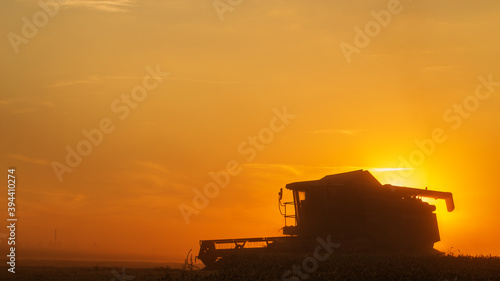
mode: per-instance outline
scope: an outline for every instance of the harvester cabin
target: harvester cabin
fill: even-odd
[[[448,193],[388,185],[382,185],[369,171],[360,170],[326,176],[319,180],[292,183],[285,186],[293,192],[295,217],[295,225],[283,227],[284,235],[309,237],[323,235],[331,235],[335,241],[344,241],[348,243],[355,241],[362,243],[364,248],[368,243],[371,247],[391,250],[396,249],[432,249],[434,243],[440,240],[434,206],[422,201],[421,197],[431,197],[447,199],[447,203],[454,204],[450,193]]]

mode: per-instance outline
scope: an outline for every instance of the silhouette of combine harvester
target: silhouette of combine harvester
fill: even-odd
[[[293,194],[293,202],[282,202],[283,188],[279,193],[279,204],[280,212],[286,219],[282,237],[269,237],[238,239],[201,240],[198,257],[207,267],[213,265],[218,259],[241,253],[308,252],[316,246],[318,237],[328,237],[340,245],[337,252],[402,253],[428,253],[437,252],[433,248],[435,242],[441,241],[435,212],[436,207],[422,201],[423,197],[445,200],[448,212],[455,210],[452,193],[390,185],[383,185],[366,170],[355,171],[325,176],[319,180],[292,183],[285,185]],[[294,220],[294,225],[286,225],[289,220]],[[293,208],[292,215],[286,211]]]

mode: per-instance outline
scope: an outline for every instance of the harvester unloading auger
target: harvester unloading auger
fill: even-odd
[[[317,237],[328,237],[339,245],[338,252],[384,252],[433,253],[434,243],[440,241],[439,233],[435,211],[436,207],[420,200],[424,197],[445,200],[448,212],[455,210],[452,193],[389,185],[383,185],[366,170],[355,171],[325,176],[319,180],[290,183],[285,187],[293,192],[293,202],[282,202],[282,188],[279,193],[279,201],[280,213],[285,217],[284,236],[273,237],[211,240],[201,240],[198,258],[207,266],[213,265],[218,259],[240,253],[308,252],[315,247]],[[294,207],[294,214],[287,213],[287,207]],[[287,219],[296,221],[294,225],[287,225]]]

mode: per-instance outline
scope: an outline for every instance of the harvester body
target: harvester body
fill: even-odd
[[[270,237],[241,239],[201,240],[198,258],[207,266],[211,265],[219,258],[238,253],[287,251],[292,252],[308,251],[318,237],[328,237],[340,244],[339,252],[356,252],[360,251],[379,252],[401,252],[424,253],[432,252],[434,243],[440,241],[440,238],[434,206],[422,201],[423,197],[446,200],[447,209],[450,213],[454,208],[452,193],[388,185],[383,185],[367,171],[360,170],[326,176],[319,180],[291,183],[285,186],[293,193],[293,202],[282,202],[282,190],[279,194],[280,211],[285,217],[285,224],[282,237]],[[287,220],[293,219],[295,225],[287,225]],[[292,214],[286,212],[293,206]]]

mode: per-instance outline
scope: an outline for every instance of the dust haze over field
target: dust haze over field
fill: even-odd
[[[500,227],[498,223],[500,190],[497,178],[500,155],[500,65],[498,32],[500,3],[489,1],[408,1],[404,0],[350,1],[272,1],[118,0],[104,1],[8,0],[1,3],[1,55],[0,116],[2,133],[0,159],[5,177],[9,168],[15,168],[16,259],[29,259],[163,262],[183,262],[190,248],[196,256],[200,239],[282,236],[283,219],[277,208],[277,190],[292,182],[318,179],[326,175],[366,168],[382,183],[453,192],[457,209],[448,214],[444,202],[428,200],[435,204],[441,239],[434,247],[450,254],[500,255]],[[0,198],[3,226],[0,231],[0,251],[4,260],[9,253],[7,180]]]

